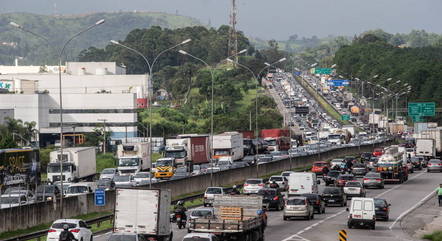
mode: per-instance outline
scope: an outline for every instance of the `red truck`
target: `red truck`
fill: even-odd
[[[286,151],[290,149],[290,143],[291,139],[290,137],[289,130],[285,129],[262,129],[260,133],[260,137],[264,139],[267,143],[268,145],[267,150],[270,151]]]

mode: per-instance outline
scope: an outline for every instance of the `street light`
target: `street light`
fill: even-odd
[[[213,121],[214,115],[214,71],[212,67],[205,61],[183,50],[179,50],[178,52],[183,55],[188,56],[201,62],[210,70],[211,76],[211,118],[210,123],[211,121],[210,132],[210,136],[211,154],[210,159],[211,167],[210,178],[211,186],[213,186],[213,158],[214,154],[213,145],[214,123]]]
[[[133,52],[142,57],[149,71],[149,74],[147,82],[147,89],[149,100],[149,146],[150,168],[150,172],[152,169],[152,124],[153,120],[152,113],[152,105],[153,83],[153,77],[152,79],[153,73],[153,68],[156,62],[161,55],[177,47],[185,44],[191,42],[191,39],[189,38],[173,46],[162,51],[153,59],[152,64],[150,64],[150,63],[146,57],[140,52],[139,51],[114,40],[110,40],[111,43],[120,46],[129,50]],[[151,188],[152,182],[152,175],[149,175],[150,180],[149,183],[149,188]]]

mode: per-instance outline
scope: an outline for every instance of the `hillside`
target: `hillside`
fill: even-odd
[[[105,46],[109,40],[114,39],[118,40],[124,39],[131,30],[139,28],[148,28],[152,26],[159,26],[166,28],[174,29],[183,27],[201,25],[199,21],[193,18],[163,13],[145,12],[130,13],[128,12],[120,12],[116,13],[97,13],[81,15],[63,16],[51,16],[26,13],[16,13],[0,14],[0,64],[9,65],[13,63],[15,56],[24,57],[20,64],[56,64],[57,51],[62,43],[69,37],[101,19],[105,19],[106,23],[84,34],[80,37],[72,42],[67,52],[69,60],[74,60],[81,50],[88,48],[92,46],[101,47]],[[49,39],[50,47],[43,41],[31,35],[23,32],[8,24],[12,21],[24,26],[24,28],[44,36]]]

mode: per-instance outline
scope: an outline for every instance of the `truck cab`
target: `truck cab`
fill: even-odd
[[[126,143],[118,145],[117,151],[118,161],[117,169],[120,175],[134,175],[139,172],[144,170],[148,170],[150,166],[149,151],[149,143],[145,142],[141,142],[139,143]]]
[[[62,177],[63,181],[71,182],[75,179],[75,175],[74,173],[76,170],[76,166],[72,163],[67,163],[67,162],[62,164]],[[60,163],[48,163],[47,170],[47,178],[53,182],[60,181]]]
[[[164,156],[166,158],[172,158],[175,160],[176,164],[182,164],[184,165],[187,161],[188,152],[184,146],[174,146],[172,147],[166,147],[166,148]]]
[[[175,158],[167,157],[166,158],[162,158],[158,159],[156,163],[156,167],[155,178],[171,178],[175,173],[176,167]]]
[[[143,161],[140,157],[136,156],[123,156],[125,157],[120,157],[118,161],[118,171],[120,175],[134,175],[140,171],[141,171],[141,167],[143,163]]]

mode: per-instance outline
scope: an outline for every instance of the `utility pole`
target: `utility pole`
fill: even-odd
[[[236,0],[231,0],[231,9],[229,19],[230,28],[229,29],[228,50],[228,56],[235,56],[234,63],[238,63],[238,55],[237,57],[238,49],[238,44],[236,28],[237,20],[237,13]]]
[[[98,119],[98,121],[102,121],[104,125],[104,129],[103,133],[104,137],[103,146],[103,152],[105,155],[106,151],[106,143],[107,145],[106,136],[106,123],[107,119]]]

